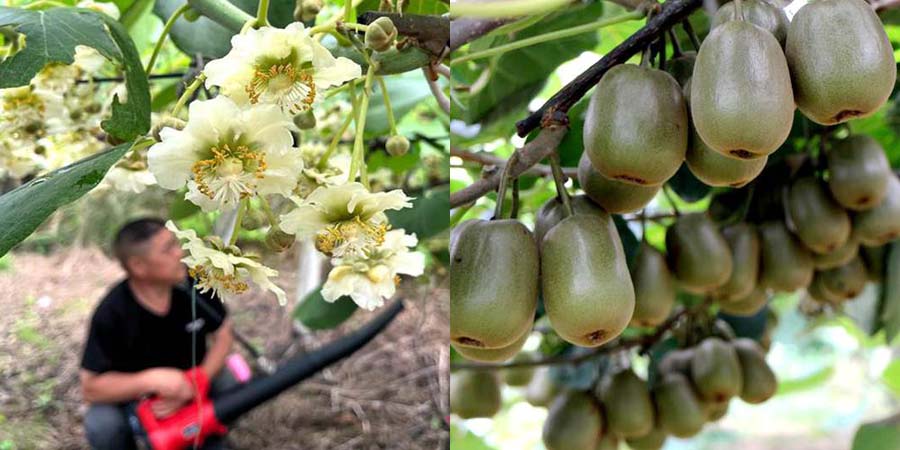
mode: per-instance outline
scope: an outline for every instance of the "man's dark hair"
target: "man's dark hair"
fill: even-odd
[[[127,271],[126,261],[130,257],[143,252],[142,245],[148,241],[161,230],[165,228],[165,222],[157,218],[142,218],[127,223],[119,230],[113,242],[112,250],[115,256]]]

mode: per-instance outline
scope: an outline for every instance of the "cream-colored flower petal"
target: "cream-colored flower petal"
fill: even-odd
[[[346,57],[335,58],[323,45],[316,43],[312,43],[313,55],[313,63],[315,71],[313,77],[317,88],[324,89],[334,86],[340,85],[347,81],[357,78],[361,76],[361,66]]]
[[[286,295],[284,291],[270,280],[270,277],[277,277],[278,273],[277,271],[264,266],[262,266],[257,268],[249,269],[249,273],[251,278],[255,284],[264,289],[273,292],[278,300],[280,306],[284,306],[287,302]]]
[[[299,239],[313,235],[325,227],[330,223],[327,216],[316,206],[307,204],[302,204],[286,214],[282,214],[280,218],[280,226],[282,230],[288,233],[293,234]]]
[[[241,135],[251,142],[264,148],[268,151],[282,151],[291,147],[294,142],[289,130],[296,128],[291,119],[287,116],[275,105],[260,104],[249,107],[242,112],[239,121]]]
[[[266,156],[267,169],[264,173],[264,178],[258,181],[257,192],[264,195],[271,194],[280,194],[285,196],[289,196],[296,185],[304,165],[302,158],[296,149],[291,148],[283,152],[269,152]]]
[[[215,200],[200,192],[198,189],[197,183],[192,180],[187,181],[188,192],[186,192],[184,198],[189,201],[200,207],[203,212],[223,211],[224,212],[233,210],[238,205],[234,203],[226,204],[221,204]]]
[[[240,123],[241,109],[234,101],[226,96],[218,96],[210,100],[193,102],[189,106],[189,118],[184,132],[189,133],[200,142],[210,145],[230,139],[235,125]]]
[[[387,210],[397,210],[413,206],[410,202],[413,198],[406,196],[402,190],[398,189],[388,192],[370,193],[363,188],[365,192],[355,192],[347,204],[348,210],[366,219],[380,212]]]
[[[339,266],[334,268],[329,275],[327,280],[323,286],[321,292],[323,297],[326,301],[333,302],[343,296],[350,296],[357,305],[362,308],[371,311],[381,306],[385,303],[379,294],[377,286],[371,283],[365,276],[365,275],[346,270],[347,268]]]
[[[164,128],[159,132],[163,141],[153,145],[148,152],[148,166],[160,186],[167,189],[174,190],[181,188],[191,175],[191,168],[198,158],[194,150],[200,145],[191,135],[184,131],[170,128]]]

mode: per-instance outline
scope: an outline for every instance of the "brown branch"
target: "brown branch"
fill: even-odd
[[[568,130],[568,121],[565,115],[547,123],[535,139],[527,143],[521,148],[516,150],[518,156],[510,171],[510,176],[517,177],[556,149]],[[465,188],[451,194],[450,201],[451,209],[474,201],[497,188],[501,177],[501,171],[493,171]]]
[[[650,347],[660,340],[681,318],[693,310],[692,308],[683,308],[657,327],[654,333],[630,339],[619,339],[610,345],[598,347],[590,352],[574,355],[555,356],[533,361],[521,361],[491,364],[485,363],[457,363],[451,364],[451,370],[495,370],[513,368],[530,367],[567,364],[576,364],[600,355],[636,347],[641,347],[641,353],[646,353]]]
[[[410,37],[416,41],[416,45],[436,57],[442,54],[445,48],[449,45],[450,37],[450,18],[436,16],[379,12],[369,11],[358,16],[359,23],[368,25],[379,17],[389,17],[397,29],[398,34]]]
[[[479,152],[477,153],[453,147],[451,147],[450,154],[466,161],[475,162],[482,165],[487,165],[502,166],[507,160],[485,152]],[[537,176],[551,176],[552,173],[550,165],[537,164],[524,172],[525,174]],[[566,176],[570,178],[577,178],[577,168],[566,167],[562,169]]]
[[[689,14],[702,5],[703,0],[669,0],[661,5],[660,12],[649,19],[646,25],[633,34],[559,91],[540,108],[516,124],[518,136],[525,136],[540,125],[542,118],[549,112],[558,112],[565,113],[593,87],[609,69],[628,60],[631,56],[641,51],[655,40],[659,34],[664,32],[673,25],[686,18]]]
[[[452,20],[450,30],[449,47],[451,52],[456,50],[467,43],[480,37],[511,21],[512,20],[507,18],[497,19],[485,19],[462,18]]]

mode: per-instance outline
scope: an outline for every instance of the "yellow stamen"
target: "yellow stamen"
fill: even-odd
[[[227,275],[223,272],[213,269],[208,268],[203,265],[198,265],[189,269],[189,274],[194,278],[198,280],[198,285],[202,286],[217,287],[221,287],[232,293],[239,294],[246,292],[249,287],[247,283],[239,280],[233,275]]]
[[[388,224],[380,224],[374,225],[363,221],[359,216],[355,216],[352,220],[344,221],[337,224],[328,226],[316,235],[316,248],[321,252],[327,255],[331,256],[335,249],[348,242],[356,240],[362,240],[374,243],[376,246],[382,244],[385,238],[385,234],[388,230]]]
[[[261,95],[267,91],[277,97],[276,103],[283,108],[295,114],[309,109],[316,97],[316,88],[311,73],[302,70],[298,71],[291,63],[273,65],[265,70],[256,70],[252,79],[245,89],[252,105],[258,103]]]
[[[242,164],[254,163],[250,166],[255,165],[254,176],[258,179],[264,178],[264,173],[267,167],[264,154],[255,152],[247,146],[239,145],[232,149],[227,143],[220,147],[214,146],[210,148],[212,154],[212,158],[195,162],[192,167],[193,179],[197,183],[199,191],[211,199],[214,198],[214,194],[208,185],[207,179],[218,176],[218,169],[227,164],[232,164],[235,160],[239,160]],[[251,193],[242,193],[242,197],[247,197]]]

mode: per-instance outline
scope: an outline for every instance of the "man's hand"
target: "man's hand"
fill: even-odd
[[[185,376],[184,372],[180,370],[172,368],[156,368],[148,370],[148,374],[153,391],[160,397],[159,401],[155,402],[151,409],[157,417],[165,417],[176,411],[180,407],[193,398],[195,394],[194,388]]]

